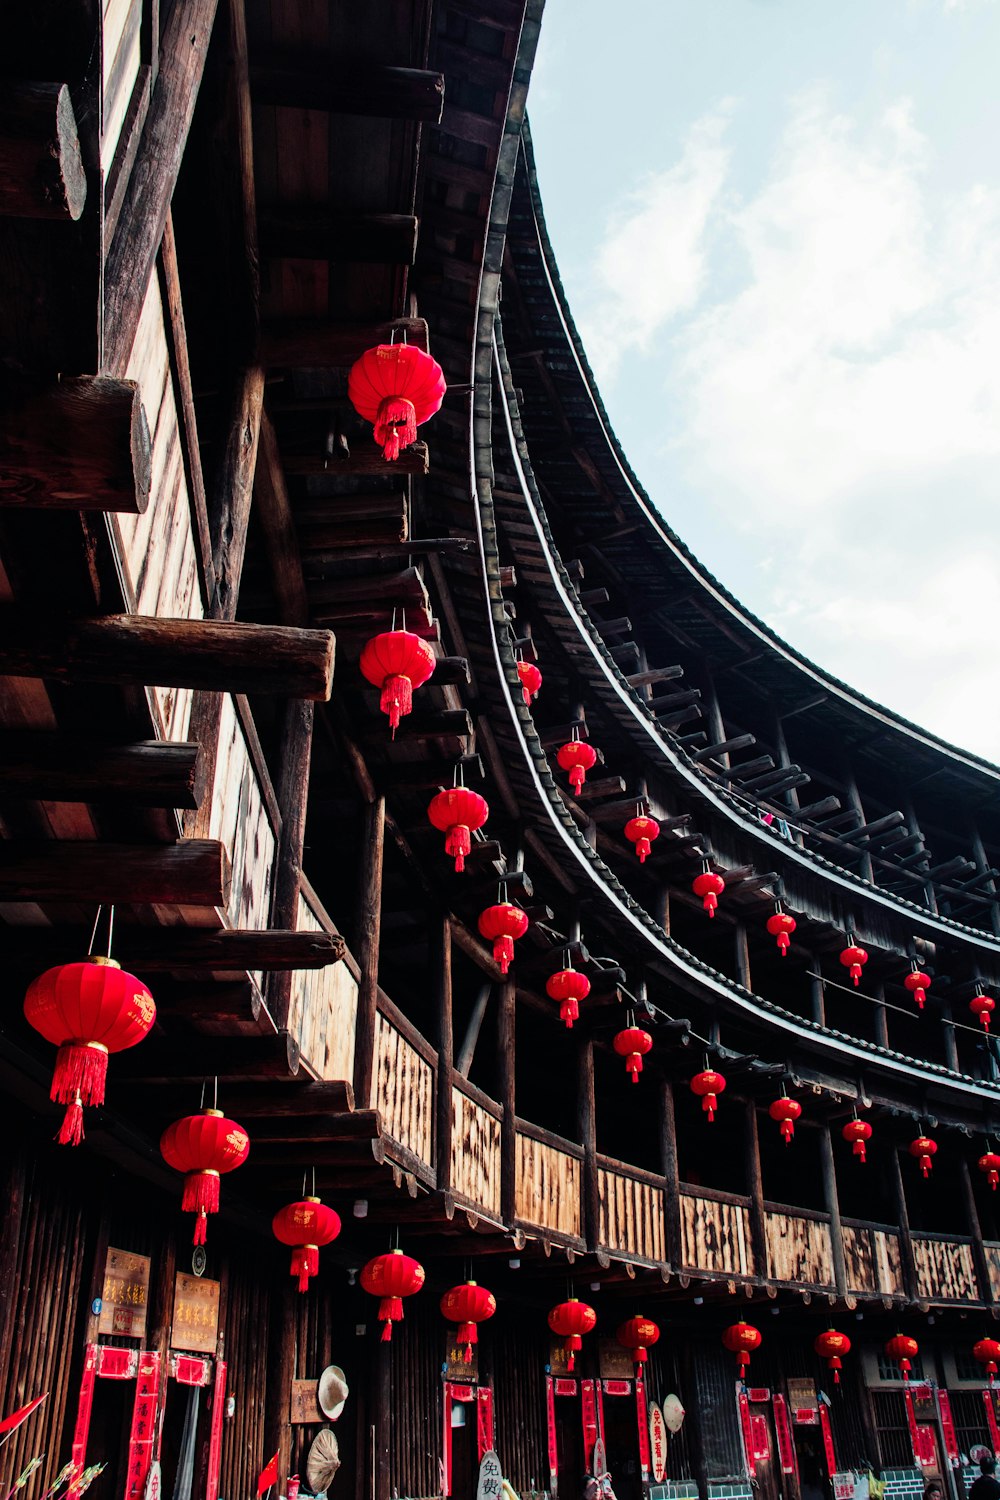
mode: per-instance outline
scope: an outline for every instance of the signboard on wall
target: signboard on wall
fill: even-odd
[[[600,1338],[599,1343],[599,1369],[602,1380],[631,1380],[633,1373],[633,1357],[631,1351],[625,1348],[614,1338]]]
[[[652,1476],[657,1485],[663,1482],[666,1474],[668,1441],[666,1424],[662,1410],[657,1403],[653,1402],[649,1404],[649,1426]]]
[[[217,1350],[220,1288],[219,1282],[178,1272],[175,1279],[175,1289],[170,1343],[172,1348],[214,1355]]]
[[[149,1257],[108,1246],[106,1257],[101,1308],[97,1330],[98,1334],[119,1335],[141,1339],[145,1337],[151,1262]]]

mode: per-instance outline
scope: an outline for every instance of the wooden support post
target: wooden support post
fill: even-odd
[[[376,1356],[372,1364],[373,1381],[372,1418],[374,1471],[372,1478],[372,1500],[390,1500],[390,1438],[393,1419],[391,1365],[391,1345],[380,1341],[376,1346]]]
[[[958,1162],[959,1185],[972,1242],[972,1250],[976,1279],[980,1289],[981,1301],[991,1304],[997,1300],[993,1290],[989,1264],[985,1253],[981,1223],[976,1203],[968,1160],[964,1155],[959,1155]]]
[[[763,1205],[763,1190],[760,1159],[757,1113],[756,1103],[751,1098],[745,1105],[746,1130],[745,1137],[745,1156],[750,1206],[749,1211],[755,1274],[761,1277],[769,1276],[769,1264],[766,1221]]]
[[[516,1084],[515,1069],[516,1047],[516,987],[509,978],[501,982],[499,992],[499,1021],[498,1032],[499,1080],[503,1115],[501,1123],[501,1214],[505,1226],[512,1225],[516,1215]]]
[[[277,1315],[271,1320],[269,1356],[267,1362],[267,1387],[265,1409],[265,1453],[268,1459],[277,1451],[278,1457],[277,1493],[284,1494],[290,1465],[292,1431],[290,1406],[292,1381],[295,1375],[298,1320],[294,1303],[294,1293],[290,1284],[283,1284],[275,1295]]]
[[[314,703],[307,701],[289,700],[285,710],[281,740],[281,759],[276,794],[282,821],[271,915],[271,920],[276,926],[292,930],[298,928],[298,919],[314,718]],[[289,970],[271,975],[268,987],[268,1006],[279,1031],[288,1027],[292,988],[292,975]]]
[[[337,62],[298,54],[292,57],[272,57],[251,66],[251,83],[256,103],[346,114],[439,123],[444,103],[445,79],[441,73],[422,69],[368,65],[351,61]]]
[[[0,423],[0,506],[52,510],[87,510],[143,514],[149,503],[151,476],[151,437],[138,386],[134,381],[87,375],[68,378],[4,411]]]
[[[155,903],[213,907],[228,905],[231,875],[227,851],[221,841],[192,839],[161,846],[128,845],[77,841],[50,840],[35,842],[0,840],[0,898],[10,901],[112,903]]]
[[[823,981],[818,971],[810,978],[811,1019],[820,1026],[826,1026],[825,1001],[825,993]]]
[[[737,921],[735,925],[735,956],[737,976],[739,983],[745,990],[752,992],[752,988],[747,930],[745,922]]]
[[[259,447],[254,486],[256,512],[265,539],[267,560],[273,583],[279,621],[284,625],[305,627],[309,618],[309,608],[300,547],[275,432],[266,412],[261,412]]]
[[[953,1073],[961,1073],[961,1069],[958,1052],[953,1010],[950,1001],[944,1000],[941,1006],[941,1024],[943,1045],[946,1065]]]
[[[149,1290],[149,1315],[147,1333],[144,1347],[159,1354],[161,1361],[161,1377],[157,1398],[157,1417],[162,1413],[168,1390],[167,1365],[174,1299],[176,1270],[176,1234],[169,1230],[158,1237],[151,1284]]]
[[[663,929],[665,935],[670,936],[670,885],[664,884],[657,888],[654,897],[654,903],[653,914],[655,919]]]
[[[473,1005],[465,1035],[455,1063],[456,1072],[467,1079],[469,1075],[479,1037],[493,987],[492,981],[487,980],[480,987]]]
[[[584,1151],[583,1164],[583,1221],[584,1237],[588,1250],[595,1251],[599,1244],[600,1226],[596,1134],[596,1103],[593,1038],[581,1038],[578,1044],[578,1080],[577,1113],[578,1136]]]
[[[664,1078],[660,1087],[661,1155],[665,1193],[664,1204],[667,1259],[672,1269],[677,1270],[683,1262],[682,1245],[681,1210],[676,1123],[672,1081]]]
[[[56,733],[17,730],[0,735],[0,785],[5,795],[59,802],[114,801],[133,806],[197,809],[204,792],[204,765],[197,742],[142,741],[129,744],[107,744]]]
[[[3,1178],[3,1193],[4,1211],[0,1232],[0,1369],[9,1371],[20,1300],[17,1296],[17,1266],[26,1196],[26,1165],[23,1147],[12,1144],[13,1148],[7,1156]]]
[[[889,1165],[890,1189],[896,1205],[896,1222],[899,1226],[900,1240],[900,1258],[905,1291],[910,1300],[917,1300],[917,1284],[909,1220],[898,1148],[894,1144],[889,1151]]]
[[[211,521],[216,591],[212,613],[221,620],[234,620],[236,615],[254,485],[264,388],[264,372],[262,366],[254,365],[241,371],[238,379],[226,448],[216,486]]]
[[[373,1081],[378,987],[383,865],[385,832],[385,795],[376,795],[367,808],[358,925],[358,958],[360,978],[357,1008],[354,1078],[355,1097],[359,1108],[368,1108],[371,1102]]]
[[[876,1002],[874,1016],[875,1020],[876,1040],[879,1046],[888,1049],[889,1045],[888,1015],[884,1002],[885,995],[883,982],[879,981],[874,986]]]
[[[844,1297],[847,1292],[847,1276],[843,1234],[836,1177],[835,1160],[830,1128],[825,1122],[819,1128],[821,1167],[826,1208],[830,1218],[831,1244],[835,1286],[838,1296]]]
[[[5,217],[75,221],[80,218],[86,201],[87,185],[77,125],[67,84],[6,80],[0,86],[0,216]]]
[[[179,619],[134,615],[110,615],[66,621],[20,611],[14,607],[0,607],[0,673],[12,676],[40,677],[75,683],[111,682],[121,686],[159,685],[241,693],[273,693],[320,700],[330,698],[335,644],[332,632],[209,620]]]
[[[435,1144],[436,1184],[439,1191],[447,1193],[451,1186],[453,1052],[454,1048],[451,925],[446,913],[440,919],[432,940],[434,974],[433,979],[437,1004],[437,1045],[438,1053]]]
[[[428,324],[423,318],[409,318],[377,323],[351,324],[312,318],[308,319],[275,321],[264,324],[261,341],[261,362],[267,367],[345,368],[350,366],[368,349],[382,343],[403,341],[427,353],[429,349]]]

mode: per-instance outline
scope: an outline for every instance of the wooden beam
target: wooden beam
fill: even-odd
[[[271,920],[293,930],[297,925],[303,872],[302,867],[314,721],[314,703],[291,699],[286,705],[281,736],[281,755],[277,793],[277,800],[282,819],[272,905]],[[269,1007],[279,1030],[287,1027],[290,1013],[292,986],[291,976],[287,971],[273,975],[268,986]]]
[[[436,124],[440,122],[444,100],[445,79],[442,73],[423,69],[381,66],[347,60],[331,61],[298,54],[291,57],[269,55],[266,61],[252,63],[250,77],[255,103]]]
[[[309,607],[295,522],[287,489],[275,432],[267,413],[261,413],[258,458],[255,479],[257,514],[265,538],[267,563],[270,570],[280,622],[285,625],[303,627],[309,622]]]
[[[80,218],[86,201],[87,183],[69,88],[66,84],[7,80],[0,85],[0,215],[7,217],[75,221]]]
[[[378,997],[378,976],[381,924],[382,890],[385,831],[385,797],[377,794],[366,811],[365,839],[363,844],[358,931],[358,958],[360,973],[357,1007],[354,1074],[354,1090],[359,1107],[367,1109],[371,1098],[374,1066],[374,1050]]]
[[[261,970],[314,970],[342,960],[345,950],[343,937],[323,932],[272,929],[250,930],[214,930],[185,927],[134,927],[117,924],[115,938],[115,954],[126,968],[145,974],[199,969],[209,973],[237,973]],[[28,970],[44,967],[45,962],[69,960],[86,950],[86,935],[74,928],[24,928],[4,928],[4,950],[6,960]]]
[[[672,665],[661,668],[646,670],[627,676],[626,681],[634,688],[649,686],[664,681],[677,679],[684,675],[683,666]],[[688,701],[695,701],[688,692],[661,700],[655,700],[658,704],[675,703],[679,706]],[[697,699],[701,697],[700,691],[691,689]]]
[[[179,1044],[150,1039],[142,1046],[121,1055],[121,1069],[116,1068],[116,1077],[147,1083],[164,1083],[217,1077],[250,1081],[269,1078],[284,1079],[296,1076],[299,1068],[300,1053],[298,1043],[288,1032],[278,1032],[270,1035],[255,1037],[200,1037],[194,1046],[189,1040]]]
[[[137,383],[99,375],[64,378],[56,385],[4,411],[0,425],[0,506],[121,512],[143,514],[149,503],[151,475],[151,438]]]
[[[55,733],[25,731],[0,733],[0,786],[5,794],[55,802],[120,801],[128,805],[184,809],[198,809],[204,790],[204,768],[198,743],[145,740],[128,744],[111,744]]]
[[[148,846],[55,840],[40,842],[0,841],[0,897],[7,901],[177,904],[187,906],[225,906],[229,898],[231,872],[226,848],[217,840],[193,839],[162,846]]]
[[[261,253],[270,256],[371,264],[412,266],[415,260],[419,221],[414,215],[392,213],[370,214],[334,213],[322,206],[312,212],[304,208],[274,209],[262,215],[258,225]]]
[[[391,478],[403,475],[423,475],[429,471],[429,455],[426,443],[417,442],[402,450],[398,458],[391,462],[387,461],[373,439],[368,436],[354,442],[353,446],[345,454],[335,453],[328,456],[320,451],[313,453],[286,453],[284,460],[285,472],[291,475],[358,475]]]
[[[295,1081],[270,1083],[263,1087],[237,1084],[226,1090],[226,1105],[236,1118],[248,1119],[296,1117],[302,1115],[335,1115],[351,1113],[362,1117],[361,1122],[371,1134],[378,1134],[374,1111],[355,1111],[353,1089],[348,1081]]]
[[[0,671],[6,675],[34,677],[77,683],[110,682],[120,685],[157,685],[242,693],[275,693],[319,700],[329,699],[333,676],[334,636],[326,630],[303,630],[224,621],[164,618],[136,615],[110,615],[64,622],[47,615],[32,615],[9,606],[0,609]]]
[[[425,352],[429,350],[428,324],[424,318],[401,318],[392,321],[354,324],[321,319],[272,320],[264,324],[261,342],[261,362],[268,367],[344,368],[351,366],[368,349],[382,343],[405,342]]]
[[[232,621],[236,616],[254,485],[264,388],[264,369],[257,364],[240,370],[228,429],[226,446],[216,483],[211,515],[215,590],[213,614],[223,620]]]

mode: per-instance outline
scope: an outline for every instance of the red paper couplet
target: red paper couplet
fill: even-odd
[[[950,1462],[957,1467],[960,1460],[959,1451],[950,1402],[949,1393],[939,1389],[937,1393],[938,1405],[946,1454]]]
[[[598,1428],[596,1406],[595,1384],[594,1380],[582,1380],[581,1385],[581,1405],[584,1451],[584,1462],[588,1465],[598,1434]]]
[[[445,1382],[443,1390],[443,1438],[442,1449],[443,1457],[442,1494],[445,1498],[452,1493],[452,1428],[451,1423],[452,1401],[452,1390],[449,1384]]]
[[[221,1452],[227,1371],[227,1362],[218,1359],[215,1366],[215,1381],[212,1396],[210,1435],[206,1479],[205,1500],[218,1500],[218,1496],[221,1467]]]
[[[905,1388],[903,1392],[912,1449],[915,1463],[920,1466],[925,1462],[921,1452],[923,1447],[916,1419],[912,1393],[909,1388]]]
[[[645,1486],[648,1482],[651,1457],[650,1453],[649,1424],[647,1402],[644,1378],[641,1369],[635,1381],[636,1393],[636,1408],[642,1481]]]
[[[782,1474],[797,1475],[797,1466],[786,1401],[783,1395],[775,1394],[773,1398],[773,1407],[776,1437]]]
[[[86,1346],[79,1398],[71,1448],[71,1459],[74,1465],[74,1474],[67,1491],[68,1500],[73,1500],[79,1490],[86,1462],[86,1450],[90,1424],[99,1348],[95,1342]]]
[[[547,1441],[550,1482],[550,1489],[554,1494],[556,1490],[558,1471],[558,1447],[555,1408],[555,1399],[554,1382],[552,1376],[546,1376]]]
[[[161,1355],[154,1351],[143,1351],[139,1354],[135,1395],[130,1432],[127,1465],[126,1500],[138,1500],[143,1493],[152,1461],[156,1429],[156,1417],[161,1375]]]
[[[477,1394],[477,1431],[478,1457],[481,1464],[485,1453],[494,1449],[493,1391],[491,1387],[481,1387]]]
[[[747,1396],[741,1391],[737,1396],[746,1465],[750,1477],[754,1478],[756,1474],[755,1455],[755,1449],[751,1418]]]
[[[985,1406],[992,1447],[995,1454],[1000,1454],[1000,1432],[998,1428],[992,1390],[984,1389],[982,1393]]]
[[[832,1482],[832,1477],[836,1471],[836,1460],[828,1409],[825,1404],[821,1401],[818,1408],[819,1412],[819,1423],[821,1430],[824,1447],[828,1475]]]

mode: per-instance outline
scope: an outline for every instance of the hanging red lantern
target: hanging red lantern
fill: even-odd
[[[989,1377],[989,1385],[993,1386],[1000,1362],[1000,1342],[990,1338],[985,1338],[980,1340],[973,1346],[972,1353],[977,1362],[984,1366],[984,1371]]]
[[[866,1142],[870,1140],[873,1133],[871,1125],[865,1121],[855,1118],[844,1125],[842,1129],[842,1138],[853,1146],[853,1154],[859,1157],[862,1165],[866,1163]]]
[[[337,1238],[341,1230],[341,1219],[335,1211],[322,1203],[318,1197],[308,1196],[279,1210],[272,1220],[272,1230],[279,1242],[292,1248],[290,1275],[298,1277],[298,1292],[306,1293],[310,1279],[319,1273],[319,1249]]]
[[[991,1015],[995,1008],[995,1001],[990,997],[984,994],[980,994],[973,997],[969,1004],[969,1009],[983,1027],[985,1033],[989,1034]]]
[[[560,1004],[560,1018],[570,1030],[579,1016],[579,1003],[589,995],[591,987],[588,977],[570,967],[553,973],[546,982],[546,991],[550,998]]]
[[[51,1100],[67,1106],[57,1139],[62,1144],[78,1145],[84,1137],[82,1107],[103,1105],[109,1054],[131,1048],[146,1037],[156,1018],[155,1002],[145,986],[111,959],[100,957],[50,968],[31,983],[24,999],[24,1014],[30,1025],[58,1049],[50,1091]]]
[[[644,863],[651,851],[651,845],[660,835],[660,826],[658,822],[647,815],[638,814],[627,822],[623,830],[626,838],[633,844],[640,863]]]
[[[431,646],[413,632],[396,629],[376,635],[365,644],[360,659],[360,669],[364,677],[381,692],[380,708],[389,718],[393,739],[401,718],[412,713],[412,691],[425,684],[434,672],[436,660]]]
[[[776,938],[778,948],[782,957],[786,957],[790,944],[790,936],[796,929],[797,923],[791,915],[782,911],[778,911],[768,918],[766,925],[768,933]]]
[[[626,1071],[631,1074],[633,1083],[638,1083],[638,1075],[643,1069],[642,1057],[651,1050],[653,1044],[651,1035],[641,1028],[631,1025],[618,1033],[614,1038],[613,1045],[616,1053],[626,1059]]]
[[[541,687],[543,679],[540,670],[533,662],[517,661],[517,672],[521,684],[524,703],[529,706]]]
[[[424,1284],[425,1270],[419,1262],[397,1249],[372,1259],[362,1268],[359,1281],[366,1292],[381,1299],[377,1315],[383,1326],[381,1342],[391,1341],[393,1323],[403,1319],[402,1299],[420,1291]]]
[[[708,871],[704,871],[695,878],[692,884],[692,890],[698,897],[703,898],[703,907],[709,917],[713,919],[718,903],[718,896],[722,894],[725,888],[725,882],[721,875]]]
[[[802,1113],[802,1105],[797,1101],[784,1095],[773,1101],[769,1106],[769,1115],[774,1121],[779,1123],[781,1135],[786,1145],[790,1145],[794,1135],[794,1124],[800,1117]]]
[[[465,1363],[472,1363],[472,1346],[478,1342],[477,1324],[491,1318],[496,1310],[496,1298],[486,1289],[470,1281],[453,1287],[445,1293],[440,1302],[440,1310],[447,1321],[459,1324],[456,1341],[463,1347],[463,1359]]]
[[[855,986],[859,985],[863,966],[868,960],[868,952],[852,942],[840,952],[839,959],[840,963],[849,970],[850,976]]]
[[[709,1068],[691,1078],[690,1084],[691,1090],[702,1099],[702,1109],[707,1114],[709,1123],[713,1122],[718,1105],[717,1096],[726,1089],[726,1080],[722,1074]]]
[[[567,1371],[573,1372],[575,1365],[575,1355],[582,1347],[582,1336],[591,1332],[596,1325],[597,1315],[593,1308],[574,1298],[555,1306],[548,1314],[548,1324],[551,1330],[564,1341],[563,1347],[567,1354]]]
[[[924,1008],[926,997],[926,992],[932,981],[930,977],[914,966],[912,972],[906,975],[903,982],[905,988],[911,993],[919,1010]]]
[[[920,1135],[909,1144],[909,1152],[915,1159],[919,1159],[920,1170],[925,1179],[930,1175],[932,1168],[932,1158],[938,1148],[934,1140],[926,1136]]]
[[[622,1323],[616,1331],[616,1338],[623,1347],[632,1352],[634,1364],[639,1368],[648,1360],[647,1350],[658,1342],[660,1335],[660,1328],[651,1320],[641,1316],[635,1316]]]
[[[726,1329],[722,1336],[722,1341],[726,1349],[737,1356],[740,1380],[742,1380],[749,1365],[751,1353],[759,1348],[762,1342],[762,1334],[753,1326],[741,1320]]]
[[[480,934],[493,944],[493,958],[505,976],[514,957],[514,941],[524,936],[529,926],[529,919],[526,913],[509,902],[503,902],[487,908],[479,915],[478,924]]]
[[[884,1350],[887,1357],[898,1365],[904,1380],[908,1380],[912,1366],[912,1360],[919,1355],[919,1347],[916,1340],[907,1336],[898,1334],[888,1341]]]
[[[561,769],[569,773],[569,780],[574,793],[578,794],[585,782],[587,772],[593,768],[597,761],[597,752],[590,744],[576,739],[562,745],[557,753],[557,761]]]
[[[250,1143],[244,1128],[214,1108],[177,1120],[165,1130],[160,1141],[161,1154],[169,1166],[185,1175],[181,1211],[196,1214],[193,1244],[198,1245],[206,1242],[207,1216],[218,1212],[220,1199],[220,1176],[241,1166],[247,1159]]]
[[[834,1384],[839,1384],[842,1365],[842,1357],[850,1353],[851,1342],[848,1336],[831,1328],[817,1337],[814,1342],[814,1349],[817,1355],[827,1360],[828,1367],[833,1373]]]
[[[990,1189],[996,1192],[1000,1179],[1000,1155],[989,1150],[978,1159],[978,1168],[987,1178]]]
[[[447,387],[441,367],[430,355],[411,344],[378,344],[365,351],[352,367],[348,379],[348,397],[360,417],[374,424],[374,440],[382,447],[385,459],[394,462],[401,451],[416,440],[418,427],[440,409]]]
[[[456,874],[464,871],[466,856],[471,852],[471,833],[482,827],[489,816],[489,805],[480,794],[464,787],[460,786],[438,792],[428,806],[428,817],[435,828],[446,834],[445,853],[454,858]]]

